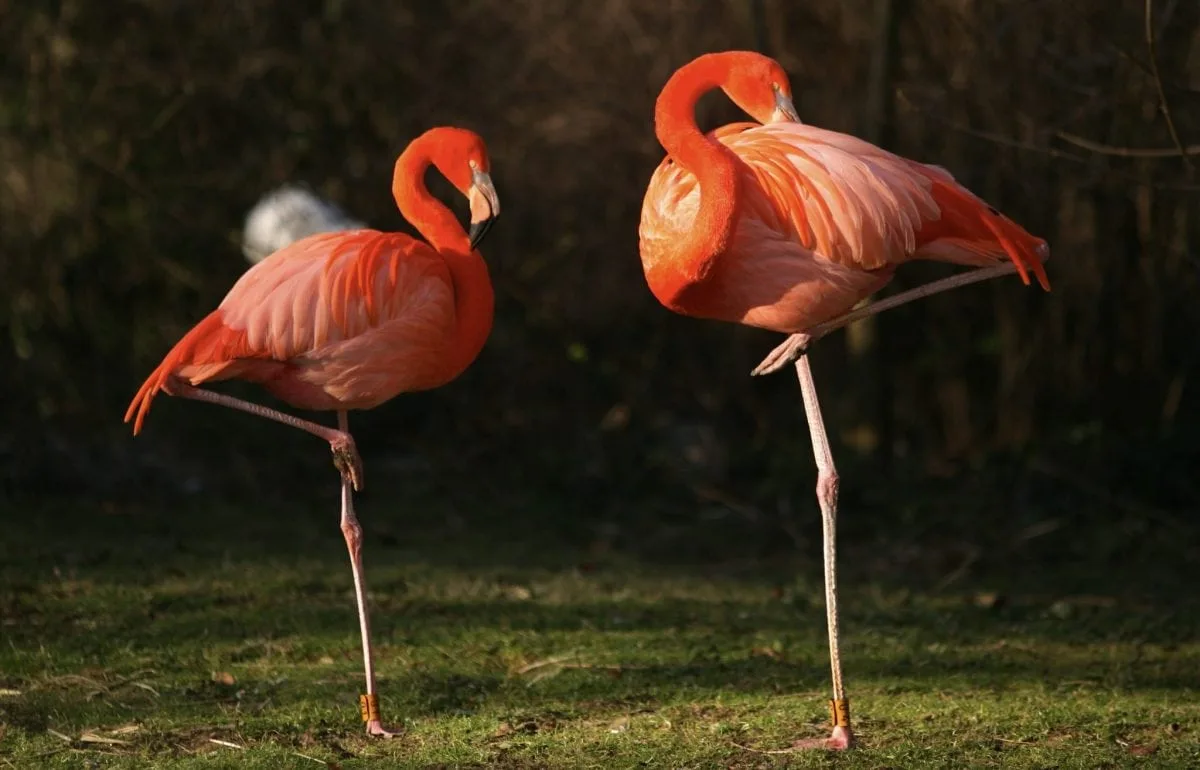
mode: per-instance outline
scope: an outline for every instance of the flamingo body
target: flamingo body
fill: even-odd
[[[292,406],[304,409],[341,411],[372,408],[404,392],[432,389],[456,378],[477,357],[491,331],[494,297],[485,261],[474,248],[477,236],[468,236],[449,210],[429,195],[422,178],[430,163],[442,168],[471,201],[473,227],[490,222],[498,210],[481,138],[456,128],[436,128],[413,141],[397,162],[393,191],[399,207],[429,243],[404,234],[362,229],[312,234],[279,249],[246,271],[216,308],[177,343],[139,389],[125,415],[139,433],[154,397],[177,378],[192,386],[235,378],[255,382]]]
[[[698,266],[696,255],[678,246],[695,227],[703,193],[695,175],[668,156],[653,174],[644,200],[639,235],[644,272],[650,289],[663,305],[682,314],[735,322],[782,332],[799,332],[847,312],[862,299],[884,287],[900,264],[917,258],[983,267],[1010,258],[1024,272],[1031,269],[1043,286],[1047,286],[1042,263],[1046,242],[1030,235],[957,183],[944,169],[907,160],[854,137],[796,122],[730,124],[709,134],[736,158],[736,182],[732,189],[705,190],[703,195],[733,196],[734,216],[725,246]]]
[[[194,385],[235,378],[256,382],[293,407],[313,410],[370,409],[402,393],[435,388],[457,377],[479,353],[490,330],[492,318],[491,293],[469,310],[456,306],[454,281],[444,260],[433,248],[404,234],[361,230],[313,235],[282,248],[244,273],[217,308],[178,342],[143,385],[134,401],[138,413],[137,432],[154,396],[172,374]],[[460,338],[454,334],[461,319],[471,322],[473,333]]]

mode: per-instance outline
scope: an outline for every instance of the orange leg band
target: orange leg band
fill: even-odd
[[[850,709],[848,699],[834,699],[830,701],[831,716],[833,727],[850,727]]]
[[[380,721],[378,698],[375,693],[360,695],[360,709],[363,722]]]

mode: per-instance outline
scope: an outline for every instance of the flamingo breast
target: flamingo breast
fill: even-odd
[[[689,315],[736,322],[783,332],[798,332],[843,313],[887,283],[897,266],[915,251],[916,233],[924,218],[938,216],[927,186],[904,171],[905,161],[854,138],[800,124],[782,123],[769,125],[737,124],[720,129],[712,135],[739,156],[739,189],[733,231],[724,252],[715,256],[704,280],[687,286],[668,307]],[[667,284],[690,267],[681,263],[679,245],[686,241],[700,209],[702,193],[694,175],[667,158],[655,171],[644,201],[639,232],[643,265],[650,288]]]

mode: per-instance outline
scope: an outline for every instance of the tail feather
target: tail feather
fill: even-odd
[[[1006,258],[1014,264],[1023,282],[1029,286],[1031,271],[1043,290],[1051,291],[1043,262],[1049,258],[1049,248],[1045,240],[1036,237],[955,182],[940,169],[930,169],[927,173],[933,179],[932,195],[941,212],[941,218],[925,225],[918,234],[919,254],[964,264],[987,265]]]
[[[135,418],[133,430],[135,436],[139,434],[154,397],[160,391],[170,373],[170,368],[165,360],[150,375],[137,392],[127,410],[124,417],[124,422],[128,423]]]
[[[1033,272],[1043,290],[1050,291],[1050,286],[1043,262],[1049,258],[1049,246],[1043,239],[1034,237],[1010,219],[999,214],[989,207],[988,214],[982,217],[983,223],[993,234],[1017,269],[1025,285],[1030,285],[1029,270]]]
[[[168,379],[174,375],[183,375],[185,367],[190,370],[186,378],[193,385],[215,379],[231,365],[242,359],[258,357],[248,348],[245,332],[232,330],[223,323],[220,310],[216,310],[191,329],[171,350],[140,387],[125,413],[124,422],[134,421],[133,434],[139,434],[156,394],[163,391]]]

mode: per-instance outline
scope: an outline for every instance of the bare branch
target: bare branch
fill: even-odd
[[[1173,158],[1178,156],[1186,158],[1191,155],[1200,155],[1200,145],[1180,146],[1176,148],[1133,148],[1121,147],[1100,143],[1063,131],[1056,131],[1055,136],[1069,143],[1092,152],[1099,154],[1121,157],[1136,158]]]
[[[1051,147],[1032,144],[1002,134],[976,129],[953,122],[928,109],[914,103],[903,90],[897,89],[897,97],[900,104],[909,109],[931,118],[953,131],[988,141],[998,145],[1072,161],[1078,163],[1088,163],[1086,158]]]
[[[1180,139],[1171,114],[1160,74],[1157,59],[1155,37],[1153,27],[1153,0],[1145,0],[1145,33],[1152,70],[1163,114],[1173,141],[1189,173],[1193,171],[1192,163]]]

